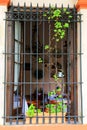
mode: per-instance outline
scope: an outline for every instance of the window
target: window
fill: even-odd
[[[71,123],[80,123],[82,119],[82,116],[77,104],[80,102],[81,106],[81,95],[78,102],[78,93],[81,94],[81,89],[79,92],[79,88],[81,88],[81,77],[78,81],[78,72],[81,73],[81,68],[80,63],[78,66],[78,61],[81,57],[81,52],[82,51],[78,52],[77,37],[77,23],[81,24],[81,15],[76,12],[75,8],[71,9],[67,8],[67,10],[71,12],[73,19],[71,20],[69,28],[66,29],[66,34],[64,38],[57,43],[53,38],[54,33],[52,32],[53,28],[54,21],[52,20],[48,21],[47,17],[44,17],[44,13],[48,12],[51,8],[44,8],[46,7],[40,8],[39,7],[33,8],[32,6],[28,7],[24,6],[25,7],[17,7],[11,6],[6,14],[6,37],[7,41],[5,50],[6,72],[5,71],[6,79],[5,83],[6,93],[6,98],[5,102],[6,106],[6,123],[14,124],[13,123],[19,124],[20,122],[26,124],[36,124]],[[62,16],[59,20],[63,23],[67,20],[66,16]],[[63,8],[60,9],[63,10]]]

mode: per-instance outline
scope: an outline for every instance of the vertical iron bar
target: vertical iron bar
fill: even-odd
[[[62,59],[61,57],[62,62],[61,60],[62,64],[62,74],[64,71],[64,55],[63,42],[65,41],[62,41],[61,49],[61,53],[60,51],[61,55]],[[62,84],[61,82],[62,88],[62,106],[65,106],[64,105],[63,97],[64,93],[64,78],[62,76]],[[64,108],[62,107],[62,123],[64,123]],[[62,13],[64,8],[62,4]],[[65,19],[64,20],[65,22]]]
[[[62,56],[61,61],[62,59],[61,63],[62,61],[62,73],[63,75],[64,67],[64,61],[63,63],[64,59],[64,55],[63,52],[64,54],[63,46],[63,42],[62,40],[61,51],[62,54],[60,55]],[[61,80],[62,78],[61,86],[62,84],[62,106],[64,105],[63,99],[64,91],[64,80],[62,76]],[[64,110],[63,112],[64,108],[62,107],[62,119],[62,123],[64,123]]]
[[[18,88],[18,83],[14,83],[17,85],[17,108],[16,115],[17,113],[16,118],[16,124],[18,124],[18,90],[19,86]],[[17,12],[18,14],[18,26],[19,24],[19,18],[20,6],[18,2]],[[17,39],[19,42],[19,27],[18,30],[18,39]],[[15,55],[17,55],[18,57],[18,51],[17,54],[15,54],[14,55],[14,61],[15,59]],[[14,54],[16,52],[14,50]],[[16,30],[16,27],[15,28]],[[15,73],[15,72],[14,71],[14,73]]]
[[[24,74],[23,79],[24,80],[23,83],[24,81],[23,88],[23,103],[24,113],[25,115],[25,91],[26,83],[25,85],[26,81],[26,72],[25,68],[26,54],[26,49],[25,51],[26,45],[26,4],[24,2],[24,50],[23,48],[24,54],[23,52],[24,58],[23,62],[24,66],[23,64],[24,68],[23,76]],[[23,121],[23,125],[25,122],[25,118]]]
[[[45,106],[45,101],[44,88],[44,81],[45,83],[44,75],[45,77],[44,73],[45,73],[44,66],[45,62],[44,59],[45,55],[44,48],[45,43],[44,45],[45,41],[45,34],[44,36],[45,30],[45,24],[44,19],[45,21],[44,17],[43,15],[43,19],[42,18],[43,22],[42,20],[43,24],[42,27],[42,31],[43,35],[42,33],[43,37],[42,35],[43,39],[42,43],[43,51],[42,49],[43,53],[43,66],[42,64],[43,72],[43,79],[42,83],[43,93],[43,104],[42,102],[43,106],[43,120],[42,120],[44,125],[45,122],[44,117],[44,111],[45,107],[44,104]],[[45,4],[43,4],[43,7],[42,12],[43,10],[42,16],[43,14],[44,16],[45,9]]]
[[[55,59],[54,58],[55,63],[55,67],[56,71],[55,73],[58,78],[58,68],[57,64],[58,60],[57,58],[58,54],[57,47],[58,49],[58,45],[59,43],[55,41],[55,46],[54,44],[55,48],[54,46],[55,50],[53,53],[54,53],[52,56],[54,55]],[[56,109],[55,116],[55,123],[58,123],[58,120],[57,115],[58,117],[57,110],[58,104],[56,104],[56,108],[54,109]],[[55,4],[55,8],[57,9],[57,4]],[[56,86],[55,87],[57,87],[57,83],[56,81]],[[54,22],[53,20],[52,22]],[[55,82],[55,81],[54,80],[54,82]],[[55,88],[55,89],[56,89],[57,88]]]
[[[15,37],[15,32],[13,32],[15,30],[15,24],[14,23],[16,23],[14,21],[12,22],[12,20],[10,19],[10,22],[12,22],[12,24],[14,24],[14,25],[12,25],[12,32],[11,33],[13,33],[14,36],[12,37],[12,41],[11,42],[13,42],[14,41],[14,37]],[[11,7],[11,15],[12,15],[12,19],[13,19],[13,12],[14,12],[14,7],[13,7],[13,3]],[[14,117],[12,117],[13,115],[8,118],[10,118],[10,124],[12,124],[12,120]],[[11,82],[13,82],[11,87],[14,86],[14,80],[13,80],[10,82],[10,85],[11,85]],[[12,106],[11,106],[11,112],[13,108],[13,104],[14,102],[12,102]],[[11,55],[11,52],[6,52],[9,53],[9,54],[6,55]],[[13,77],[14,77],[14,70],[12,72],[13,73]],[[12,97],[12,100],[14,101],[13,99],[14,99],[14,97]],[[13,66],[14,66],[14,61],[12,61],[13,62]],[[13,48],[12,48],[13,52],[14,52]],[[14,54],[13,54],[13,57],[14,57]],[[8,51],[8,49],[6,51]],[[13,60],[15,59],[13,58]],[[14,69],[14,67],[13,68]],[[8,21],[9,22],[9,21]],[[8,32],[7,33],[8,33]],[[8,42],[7,42],[8,43]],[[7,45],[8,46],[8,45]],[[8,60],[8,59],[7,59]],[[6,88],[7,89],[7,88]],[[12,95],[13,96],[13,95]]]
[[[62,62],[61,60],[62,69],[61,72],[63,69],[63,45],[61,45],[61,53],[62,53],[61,55],[62,59],[61,57]],[[64,114],[63,109],[62,107],[62,115],[61,119],[62,118],[61,122],[64,123],[64,116],[63,118]],[[63,95],[63,77],[61,77],[62,82],[61,80],[62,90],[62,97]],[[62,98],[62,105],[63,107],[63,96]],[[63,43],[64,42],[60,43],[63,44]]]
[[[32,86],[33,88],[32,83],[32,60],[33,62],[32,57],[32,45],[33,47],[32,42],[32,20],[33,22],[32,15],[32,9],[33,11],[32,6],[32,2],[30,5],[30,102],[32,102]],[[32,118],[30,118],[30,124],[32,124]]]
[[[30,6],[30,68],[32,68],[32,3]],[[32,100],[31,96],[32,98],[32,93],[31,95],[32,91],[32,83],[31,85],[32,79],[32,71],[31,73],[32,69],[30,69],[30,103]]]
[[[74,114],[73,112],[74,116],[73,114],[74,118],[74,122],[76,125],[76,109],[77,111],[76,103],[77,105],[76,101],[77,103],[76,92],[77,94],[76,89],[76,84],[77,86],[76,81],[77,80],[76,77],[77,73],[76,70],[76,66],[75,57],[77,56],[76,53],[76,43],[75,45],[76,39],[75,40],[76,34],[76,28],[75,24],[76,26],[75,19],[76,15],[75,10],[76,12],[75,8],[74,6],[73,11],[73,15],[74,17],[73,22],[73,26],[72,24],[73,28],[73,55],[72,53],[73,57],[73,66],[74,64],[73,69],[73,77],[74,75],[73,80],[74,92],[73,96],[74,94],[74,99],[73,97],[74,103],[73,103],[74,105],[73,109],[74,107]]]
[[[70,79],[70,43],[69,38],[70,30],[68,28],[68,33],[67,37],[68,35],[67,46],[67,79],[68,85],[67,83],[68,87],[67,86],[68,90],[68,101],[67,102],[68,106],[67,110],[68,114],[68,118],[67,116],[68,120],[68,123],[70,123],[70,106],[69,102],[70,98],[69,100],[70,94],[70,84],[71,86]]]
[[[17,125],[19,122],[18,117],[19,115],[19,110],[18,109],[19,105],[18,107],[19,97],[19,82],[18,80],[16,84],[17,86]],[[20,42],[19,44],[20,38],[20,27],[18,27],[18,40],[17,38],[18,42],[18,49],[19,49],[19,46]],[[19,52],[19,50],[17,52],[17,54],[14,54],[18,56],[16,57],[19,58],[20,55]],[[19,66],[19,60],[19,59],[18,60],[18,61],[15,61],[18,62],[18,63],[16,63],[17,67]],[[21,23],[18,21],[18,25],[21,26],[19,24]]]
[[[48,52],[48,58],[49,56],[48,65],[49,65],[48,68],[49,80],[47,84],[49,85],[49,93],[50,91],[50,65],[51,63],[50,58],[51,60],[50,52]],[[49,37],[48,41],[49,39],[48,43],[49,41],[49,47],[51,44],[51,24],[50,26],[51,22],[52,21],[48,21],[48,27],[49,25],[48,29],[49,35],[48,33]],[[51,113],[49,111],[49,124],[51,124]],[[51,10],[51,4],[49,4],[48,12],[49,11]],[[50,108],[49,109],[50,111]]]
[[[13,58],[14,55],[13,54],[14,50],[12,45],[14,37],[13,34],[14,34],[13,30],[14,31],[13,23],[15,23],[13,21],[9,21],[11,25],[9,26],[11,26],[10,29],[11,33],[10,31],[10,35],[12,35],[11,39],[9,40],[13,40],[9,42],[11,42],[9,47],[11,47],[11,51],[10,49],[9,52],[8,52],[11,57],[11,64],[14,63],[14,56]],[[13,102],[13,96],[12,98],[13,94],[13,87],[14,83],[11,84],[11,82],[15,82],[13,80],[13,76],[9,75],[11,76],[9,83],[10,81],[10,87],[9,85],[10,89],[10,99],[12,97],[11,101],[10,112],[10,124],[12,124],[12,116]],[[14,65],[15,64],[11,65],[11,73],[10,74],[14,73],[13,68],[14,70]],[[9,48],[8,47],[8,49],[9,49]]]
[[[36,96],[37,104],[37,110],[38,108],[38,92],[39,88],[38,87],[39,83],[38,78],[38,60],[39,56],[38,55],[39,51],[38,53],[39,47],[39,42],[38,38],[39,32],[38,27],[38,23],[39,19],[38,21],[39,12],[39,8],[37,3],[36,13],[37,17],[36,18],[36,24],[35,22],[36,26],[36,32],[37,30],[36,35],[36,45],[37,43],[36,48],[36,60],[37,58],[36,62],[37,60],[36,65],[36,78],[37,76],[36,83],[37,83],[36,86],[37,90],[36,92],[37,98]],[[37,125],[39,120],[38,119],[38,110],[37,113],[36,121]]]

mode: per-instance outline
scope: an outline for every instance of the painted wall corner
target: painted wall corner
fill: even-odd
[[[9,6],[10,4],[10,0],[0,0],[0,6]]]
[[[78,11],[81,9],[87,9],[87,0],[78,0],[76,4],[76,7]]]

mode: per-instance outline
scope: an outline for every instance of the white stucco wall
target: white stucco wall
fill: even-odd
[[[81,37],[82,51],[83,55],[82,56],[82,83],[83,81],[82,87],[82,91],[83,105],[82,103],[83,111],[83,117],[84,115],[83,122],[85,124],[87,124],[87,9],[81,9],[80,12],[82,14],[82,18],[81,31]],[[78,40],[78,46],[80,43],[78,38]],[[79,96],[78,98],[80,98]]]
[[[50,2],[52,6],[53,5],[57,4],[59,8],[60,6],[61,8],[62,3],[66,8],[68,4],[70,7],[74,7],[73,6],[76,2],[78,0],[11,0],[11,3],[12,1],[14,5],[17,5],[19,1],[20,6],[23,6],[24,5],[24,1],[28,7],[29,6],[31,2],[33,6],[36,6],[38,2],[39,6],[43,7],[41,6],[43,6],[43,2],[47,8],[48,7]]]
[[[5,14],[7,7],[3,6],[0,6],[0,124],[4,123],[3,122],[3,118],[2,118],[4,114],[4,83],[3,85],[4,79],[4,55],[3,55],[5,43],[5,23],[4,18],[5,20]]]

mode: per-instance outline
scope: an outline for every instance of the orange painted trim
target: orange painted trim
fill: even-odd
[[[5,5],[3,6],[7,5],[7,7],[10,3],[10,0],[0,0],[0,5]]]
[[[87,130],[87,125],[76,125],[78,124],[74,125],[68,125],[70,124],[65,125],[61,124],[60,126],[60,124],[56,125],[58,124],[54,125],[56,124],[51,125],[47,124],[49,125],[29,125],[31,126],[27,125],[22,125],[14,126],[16,125],[10,126],[0,126],[0,130],[49,130],[47,129],[52,130]]]
[[[83,9],[87,9],[87,0],[78,0],[78,3],[77,1],[76,6],[77,10]]]

